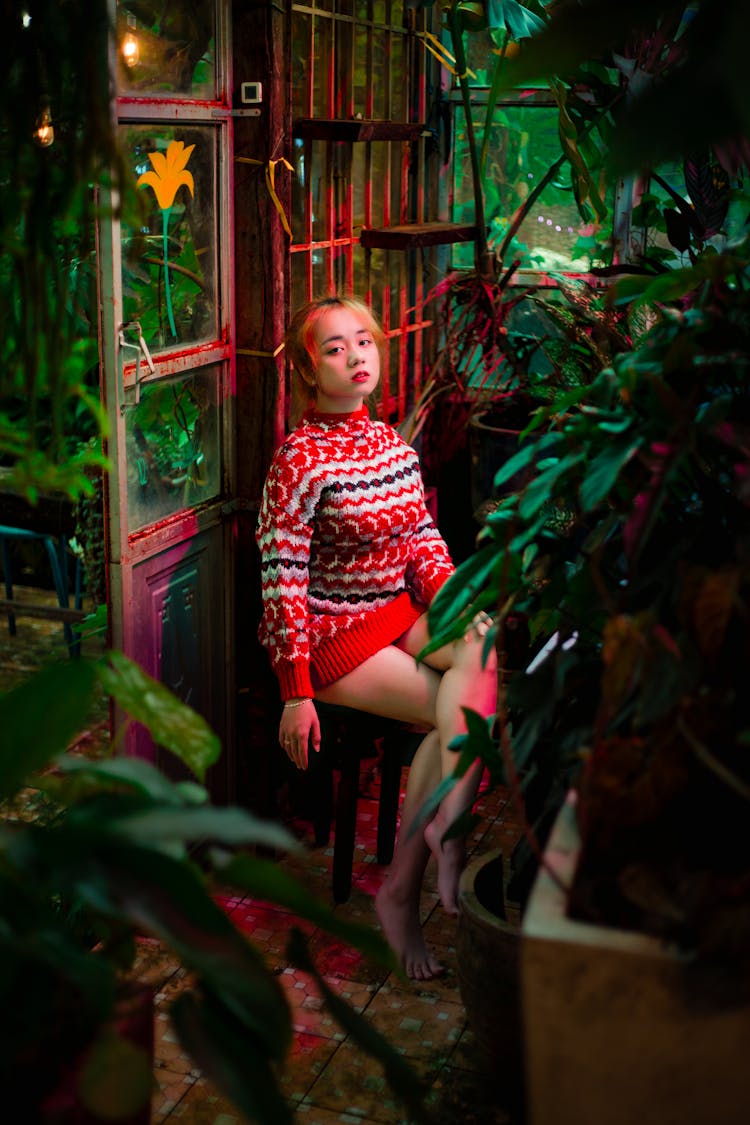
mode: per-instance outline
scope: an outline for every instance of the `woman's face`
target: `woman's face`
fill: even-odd
[[[324,413],[345,413],[358,409],[366,397],[376,389],[380,375],[380,355],[367,320],[346,307],[333,307],[321,316],[315,328],[314,337],[319,357],[316,372],[316,409]]]

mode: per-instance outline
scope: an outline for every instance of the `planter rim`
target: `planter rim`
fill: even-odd
[[[486,430],[492,433],[512,435],[517,437],[521,432],[521,427],[501,426],[494,424],[488,424],[485,420],[486,416],[491,413],[491,406],[481,410],[470,416],[468,422],[469,426],[476,429]]]
[[[571,918],[568,914],[568,889],[572,884],[581,848],[576,811],[577,793],[571,789],[554,823],[527,905],[522,922],[522,941],[537,940],[603,947],[613,951],[670,960],[687,960],[687,955],[675,943],[669,943],[651,935]]]
[[[487,908],[478,897],[474,888],[477,876],[483,869],[502,857],[502,849],[496,848],[477,855],[468,862],[462,873],[459,881],[458,902],[459,915],[469,912],[475,917],[489,925],[517,934],[518,928]]]

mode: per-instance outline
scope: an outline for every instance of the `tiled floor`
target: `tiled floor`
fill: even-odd
[[[435,1125],[508,1125],[511,1121],[496,1079],[479,1062],[457,983],[455,941],[456,921],[441,910],[430,865],[421,902],[425,933],[446,967],[446,975],[428,983],[408,983],[365,960],[363,956],[303,922],[317,967],[328,984],[359,1010],[405,1056],[429,1090],[425,1101],[429,1121]],[[384,1080],[380,1065],[357,1049],[322,1005],[312,979],[289,965],[284,950],[292,918],[282,910],[247,898],[222,898],[225,909],[264,954],[285,989],[293,1015],[294,1043],[282,1075],[282,1086],[299,1125],[372,1125],[411,1121],[404,1106],[397,1102]],[[143,942],[140,952],[140,977],[153,985],[156,993],[156,1087],[152,1104],[151,1125],[244,1125],[245,1119],[202,1078],[181,1048],[169,1025],[168,1004],[185,982],[184,971],[155,943]],[[372,900],[387,872],[374,859],[378,788],[377,763],[372,759],[363,764],[352,892],[349,901],[335,908],[347,918],[376,925]],[[3,637],[0,646],[0,690],[6,689],[50,658],[66,657],[59,626],[31,619],[19,619],[17,638]],[[508,855],[519,833],[506,791],[495,792],[479,800],[480,823],[469,842],[469,855],[499,847]],[[308,845],[303,858],[282,861],[330,904],[332,847],[314,848],[309,825],[295,821],[290,825]],[[105,720],[83,736],[80,751],[95,753],[106,727]]]
[[[309,943],[319,970],[329,984],[359,1010],[406,1057],[429,1090],[426,1101],[430,1121],[438,1125],[451,1125],[458,1121],[480,1125],[504,1125],[511,1120],[491,1076],[479,1062],[457,984],[455,943],[456,921],[441,910],[430,865],[421,902],[425,933],[447,969],[444,976],[431,982],[409,983],[366,961],[360,954],[308,925]],[[311,978],[290,966],[283,953],[291,918],[283,910],[246,899],[226,899],[224,908],[265,954],[284,987],[293,1013],[295,1041],[281,1081],[299,1125],[361,1125],[406,1122],[411,1120],[386,1085],[380,1065],[354,1046],[323,1006]],[[150,977],[158,987],[156,1037],[158,1090],[153,1101],[152,1125],[238,1125],[244,1121],[224,1098],[204,1083],[175,1043],[164,1009],[180,983],[180,973],[151,949]],[[387,871],[374,860],[377,807],[377,763],[364,762],[353,885],[349,901],[335,908],[348,918],[376,925],[373,898]],[[501,846],[507,852],[518,836],[506,792],[494,792],[478,802],[481,823],[469,843],[471,854]],[[332,846],[315,850],[308,830],[305,838],[309,846],[304,858],[284,862],[329,904]],[[305,833],[306,825],[294,822],[294,829]]]

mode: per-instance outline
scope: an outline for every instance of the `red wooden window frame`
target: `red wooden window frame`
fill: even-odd
[[[306,121],[308,130],[297,129],[293,141],[295,174],[292,187],[291,309],[314,297],[332,293],[355,293],[369,301],[384,327],[389,344],[381,386],[380,414],[396,425],[404,420],[418,395],[433,348],[432,309],[425,308],[425,299],[444,268],[448,254],[436,247],[402,250],[365,249],[360,242],[361,229],[441,219],[435,155],[435,139],[428,128],[415,128],[406,140],[398,126],[426,124],[429,111],[428,82],[434,91],[441,80],[441,70],[425,43],[435,17],[432,9],[407,9],[402,0],[291,0],[290,97],[292,123]],[[378,139],[353,139],[355,121],[394,122],[391,140],[385,123],[361,133]]]

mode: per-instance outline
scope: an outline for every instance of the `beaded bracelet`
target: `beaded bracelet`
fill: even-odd
[[[291,700],[284,703],[284,709],[290,709],[295,708],[301,706],[306,703],[313,701],[308,697],[302,699],[296,700]]]

